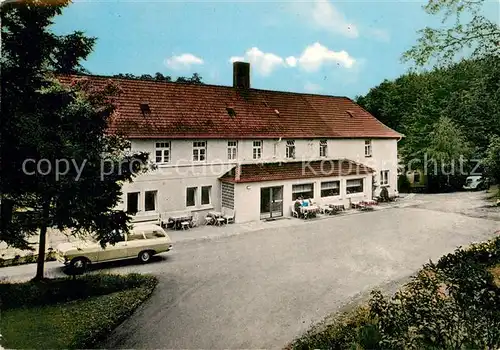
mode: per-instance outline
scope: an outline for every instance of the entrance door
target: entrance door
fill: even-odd
[[[265,219],[279,217],[283,216],[283,186],[279,186],[275,187],[271,187],[261,188],[261,202],[260,215],[261,219]]]

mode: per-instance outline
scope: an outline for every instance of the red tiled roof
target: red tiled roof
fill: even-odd
[[[196,85],[92,76],[64,76],[58,78],[64,83],[69,83],[74,79],[88,78],[95,85],[103,85],[111,79],[121,87],[122,93],[117,99],[117,112],[110,125],[110,131],[118,133],[130,138],[251,138],[398,138],[402,135],[387,127],[349,98],[251,89],[239,89],[231,87],[208,85]],[[140,104],[149,104],[150,113],[145,115],[141,111]],[[227,108],[232,108],[236,115],[230,117]]]
[[[276,163],[248,164],[241,164],[239,178],[237,175],[237,167],[232,169],[219,178],[225,182],[241,183],[267,181],[326,177],[354,175],[364,175],[374,172],[373,169],[361,164],[345,159],[339,160],[304,161]]]

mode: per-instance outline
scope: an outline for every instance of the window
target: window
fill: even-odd
[[[206,142],[204,141],[196,141],[194,142],[193,143],[193,161],[205,161],[206,159]]]
[[[327,140],[320,140],[320,157],[327,157]]]
[[[321,197],[337,196],[340,195],[340,181],[331,181],[329,182],[322,182],[321,185]]]
[[[133,192],[131,193],[127,193],[127,213],[134,215],[135,214],[139,211],[139,192]]]
[[[262,141],[253,141],[253,159],[261,159],[262,157]]]
[[[304,199],[313,198],[314,196],[314,186],[311,182],[311,184],[307,184],[293,185],[292,188],[292,200],[296,200],[297,198],[301,197]]]
[[[380,185],[383,186],[387,186],[389,183],[389,170],[384,170],[380,172]]]
[[[365,140],[365,157],[371,157],[372,155],[372,144],[371,140]]]
[[[140,240],[144,240],[145,238],[145,237],[142,232],[136,232],[129,234],[127,237],[127,241]]]
[[[147,211],[155,211],[156,209],[156,205],[157,191],[146,191],[145,194],[145,201],[144,210]]]
[[[293,140],[287,140],[286,149],[286,158],[295,158],[295,141]]]
[[[169,163],[170,161],[170,142],[156,142],[155,145],[155,155],[156,163]]]
[[[203,186],[201,192],[201,203],[202,205],[206,205],[210,204],[211,198],[211,186]]]
[[[421,179],[420,176],[420,172],[416,171],[415,170],[413,177],[414,184],[415,183],[420,183]]]
[[[349,194],[358,193],[362,193],[363,191],[363,179],[353,179],[351,180],[347,180],[346,183],[346,193]]]
[[[195,201],[197,189],[196,187],[191,187],[186,189],[186,207],[191,207],[196,205],[196,201]]]
[[[143,116],[147,116],[151,114],[151,110],[149,104],[147,103],[140,103],[140,108],[143,115]]]
[[[228,154],[228,160],[236,160],[237,158],[237,141],[228,141],[228,146],[227,150]]]
[[[154,230],[156,231],[148,231],[144,232],[144,237],[147,239],[163,238],[166,237],[164,233],[160,231]]]

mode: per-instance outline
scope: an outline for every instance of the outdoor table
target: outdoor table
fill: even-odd
[[[303,216],[306,218],[310,215],[314,217],[319,210],[319,207],[315,205],[311,205],[309,206],[302,206],[301,209],[301,213],[305,215]]]
[[[173,228],[177,230],[177,229],[181,229],[181,223],[185,221],[189,221],[191,227],[193,215],[183,214],[181,215],[177,215],[171,216],[169,217],[169,221],[173,222]]]
[[[320,208],[322,213],[327,214],[331,214],[332,208],[328,205],[321,205]]]
[[[222,218],[223,218],[223,213],[215,211],[211,211],[207,213],[209,214],[208,215],[214,218],[214,224],[218,225],[216,224],[218,223],[217,219]]]
[[[339,211],[344,210],[344,206],[339,204],[340,205],[333,204],[329,204],[329,207],[334,210],[337,211]]]

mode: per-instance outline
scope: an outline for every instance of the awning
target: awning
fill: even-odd
[[[224,182],[239,183],[296,179],[349,176],[354,175],[366,175],[374,172],[374,169],[347,159],[304,161],[247,164],[240,165],[238,172],[236,166],[221,177],[220,180]]]

